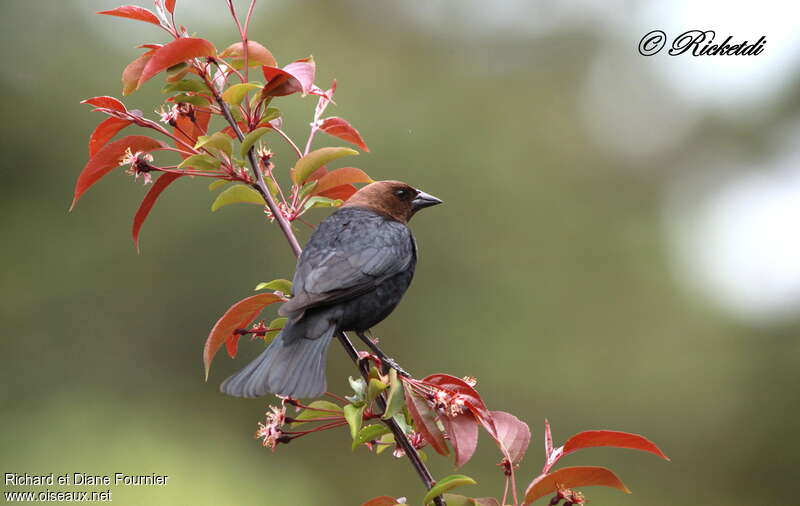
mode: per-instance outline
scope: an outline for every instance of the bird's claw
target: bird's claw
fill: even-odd
[[[383,364],[388,367],[396,370],[398,374],[409,378],[412,376],[408,372],[403,369],[394,359],[387,357],[382,359]]]

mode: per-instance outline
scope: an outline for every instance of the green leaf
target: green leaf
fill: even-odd
[[[253,82],[241,83],[230,86],[222,95],[222,99],[229,104],[236,106],[239,106],[246,95],[250,91],[259,90],[264,86],[259,83]]]
[[[428,491],[423,500],[424,505],[430,503],[435,497],[439,496],[448,491],[459,486],[468,485],[474,485],[478,483],[468,476],[462,475],[451,475],[442,479]]]
[[[262,197],[258,192],[247,186],[243,185],[235,185],[228,188],[219,194],[213,203],[211,207],[212,212],[226,205],[237,203],[247,203],[256,204],[264,206],[266,204]]]
[[[462,495],[450,494],[444,494],[443,498],[448,506],[475,506],[474,501],[470,498]]]
[[[291,294],[292,282],[288,280],[284,279],[277,279],[267,282],[261,282],[255,287],[255,291],[268,289],[271,290],[279,291],[285,294]]]
[[[411,422],[406,421],[406,417],[411,415],[407,415],[407,410],[403,410],[402,412],[399,412],[393,416],[393,418],[398,426],[406,434],[410,434],[413,430],[409,423]]]
[[[218,150],[225,152],[230,157],[232,150],[232,141],[229,136],[221,132],[217,132],[210,136],[199,136],[196,144],[193,148],[197,149],[204,148],[211,151]]]
[[[395,443],[395,439],[393,433],[383,434],[379,440],[379,442],[387,444],[377,445],[376,449],[376,453],[379,454],[387,449],[392,447],[390,444]]]
[[[276,108],[267,108],[262,116],[259,121],[259,123],[263,123],[268,122],[281,116],[282,112]]]
[[[244,117],[240,109],[238,108],[232,108],[228,111],[230,112],[232,117],[238,122],[242,122],[244,121]]]
[[[500,502],[496,499],[491,497],[485,497],[481,498],[473,498],[471,504],[475,506],[501,506]],[[449,496],[446,493],[445,497]]]
[[[292,179],[295,184],[302,185],[308,178],[311,174],[324,165],[332,161],[345,156],[359,155],[358,151],[349,148],[341,147],[327,147],[318,149],[307,154],[297,161],[296,165],[292,168],[291,173]]]
[[[305,409],[294,418],[295,422],[291,423],[291,427],[295,427],[312,420],[331,417],[342,413],[342,408],[335,403],[325,400],[317,400],[308,405],[307,409]],[[327,411],[333,411],[337,413],[330,413]],[[273,327],[271,323],[269,327]]]
[[[299,193],[298,197],[301,201],[307,197],[314,189],[318,185],[318,180],[314,180],[303,185]]]
[[[367,401],[371,402],[377,398],[387,387],[387,385],[378,379],[372,378],[369,381],[368,386]]]
[[[288,320],[288,318],[286,317],[279,317],[274,319],[269,323],[268,328],[272,329],[276,329],[279,330],[283,328]]]
[[[361,428],[363,417],[364,405],[357,407],[351,404],[344,406],[343,411],[344,416],[348,423],[352,438],[355,440]]]
[[[209,100],[201,96],[184,94],[180,94],[172,97],[172,102],[180,102],[189,103],[196,106],[204,107],[210,104]]]
[[[217,180],[210,183],[208,187],[209,191],[214,191],[226,185],[229,181],[225,180]]]
[[[210,91],[206,85],[202,81],[194,79],[183,79],[176,82],[165,85],[161,93],[168,93],[182,91],[200,92],[207,93]]]
[[[184,70],[188,70],[187,67],[188,67],[186,63],[182,62],[167,68],[167,72],[168,76],[174,76],[184,71]]]
[[[332,199],[325,197],[318,196],[314,196],[309,199],[305,203],[303,207],[303,212],[315,207],[337,207],[341,205],[343,201],[339,199]]]
[[[389,384],[389,394],[388,394],[386,411],[382,417],[385,420],[390,418],[404,409],[405,405],[405,400],[402,381],[399,380],[396,369],[390,369],[389,374],[390,383]]]
[[[178,168],[190,167],[199,170],[216,170],[221,166],[221,161],[210,155],[206,154],[197,154],[188,157],[179,164]]]
[[[352,445],[352,450],[354,450],[360,445],[370,441],[376,440],[382,436],[390,432],[389,428],[384,424],[372,424],[364,427],[360,430],[354,439]]]
[[[245,136],[242,141],[240,151],[242,157],[246,156],[248,152],[258,139],[271,130],[269,127],[261,127],[252,131]]]
[[[279,317],[274,319],[269,323],[268,328],[273,329],[265,333],[264,339],[267,343],[271,342],[273,338],[279,334],[288,319],[289,318],[283,317]]]
[[[379,379],[381,376],[379,371],[375,365],[372,365],[369,370],[368,374],[368,378],[371,379]]]

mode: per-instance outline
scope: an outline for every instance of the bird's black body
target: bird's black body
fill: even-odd
[[[293,299],[281,308],[281,313],[293,320],[329,319],[337,322],[338,330],[364,331],[381,321],[396,307],[411,282],[416,264],[416,254],[413,236],[407,226],[371,210],[357,207],[347,207],[338,211],[321,223],[310,239],[299,259],[293,282]]]
[[[241,371],[228,379],[221,386],[222,392],[241,397],[257,397],[269,392],[298,398],[318,396],[326,390],[325,362],[328,345],[336,332],[343,331],[366,331],[387,317],[397,305],[409,286],[416,266],[416,246],[410,230],[405,224],[387,215],[365,207],[350,206],[341,208],[321,223],[312,235],[299,259],[293,282],[293,296],[279,311],[289,318],[280,334],[261,355]]]

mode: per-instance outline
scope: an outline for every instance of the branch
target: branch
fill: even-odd
[[[420,455],[410,442],[406,435],[393,418],[383,421],[389,428],[395,437],[395,441],[399,444],[411,462],[424,484],[428,491],[436,484],[430,472],[422,461]],[[337,337],[347,353],[359,369],[362,376],[365,380],[369,381],[369,372],[360,360],[356,349],[344,332],[338,332]],[[386,404],[382,394],[375,399],[380,409],[385,412],[386,408]],[[441,496],[437,496],[433,502],[438,506],[445,506],[445,502]]]
[[[256,177],[257,181],[255,188],[263,197],[270,211],[277,221],[280,228],[284,234],[295,256],[299,257],[302,249],[292,230],[290,223],[282,212],[277,206],[272,196],[267,187],[257,161],[254,154],[254,149],[252,146],[247,154],[250,165]],[[244,136],[238,124],[232,116],[228,107],[213,84],[204,74],[204,80],[214,96],[215,100],[221,108],[223,115],[235,133],[240,142],[243,140]]]

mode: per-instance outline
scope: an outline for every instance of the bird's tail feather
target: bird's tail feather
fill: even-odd
[[[225,380],[219,388],[222,392],[232,396],[250,398],[262,396],[271,393],[299,398],[317,397],[326,391],[325,366],[328,346],[335,330],[335,325],[331,325],[330,329],[317,339],[294,339],[287,343],[280,333],[262,353],[242,370]]]

